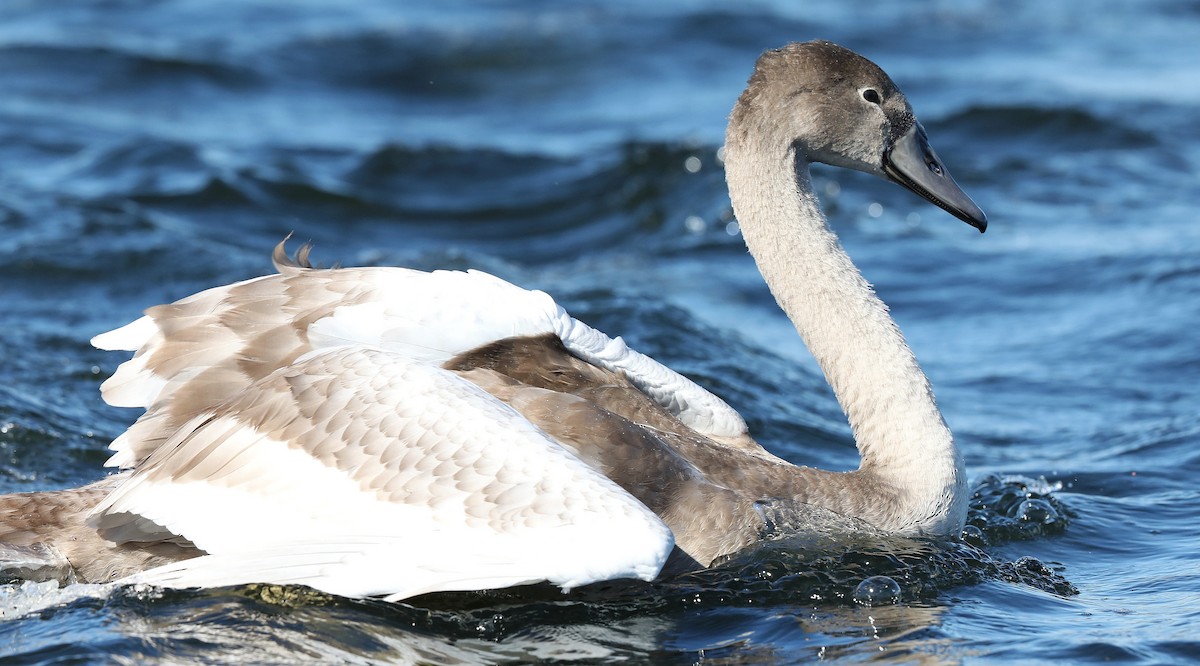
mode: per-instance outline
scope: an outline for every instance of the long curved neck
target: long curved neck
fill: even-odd
[[[827,224],[811,186],[807,159],[793,143],[776,149],[769,142],[750,140],[731,126],[725,153],[727,181],[743,237],[772,293],[817,360],[849,420],[862,461],[860,470],[829,484],[824,498],[812,497],[807,500],[866,520],[881,529],[912,534],[958,534],[966,517],[965,471],[960,455],[938,409],[928,381],[886,307],[847,256]],[[844,492],[847,483],[858,484],[853,493]]]

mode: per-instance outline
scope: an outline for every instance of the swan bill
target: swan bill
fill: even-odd
[[[890,179],[912,191],[982,232],[987,228],[986,215],[960,188],[929,143],[926,133],[920,123],[915,123],[884,152],[883,163],[884,171]]]

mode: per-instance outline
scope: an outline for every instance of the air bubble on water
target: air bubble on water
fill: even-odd
[[[1024,522],[1043,524],[1050,524],[1055,522],[1060,519],[1058,513],[1052,505],[1045,500],[1033,498],[1022,501],[1018,506],[1012,517]]]
[[[982,530],[977,526],[968,524],[963,527],[960,537],[963,541],[971,545],[982,548],[989,545],[987,539]]]
[[[976,484],[971,501],[967,522],[980,528],[991,546],[1012,540],[1035,538],[1040,535],[1059,533],[1066,529],[1069,522],[1070,508],[1056,499],[1051,493],[1062,488],[1060,482],[1048,482],[1043,476],[1036,479],[1021,476],[992,474],[986,477]]]
[[[856,588],[853,595],[855,602],[867,606],[874,606],[899,603],[901,592],[900,585],[893,579],[887,576],[872,576],[862,581]]]

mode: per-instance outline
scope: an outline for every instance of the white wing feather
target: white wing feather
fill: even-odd
[[[402,598],[426,592],[500,587],[545,580],[566,588],[616,577],[654,578],[672,549],[672,534],[658,517],[613,482],[581,461],[515,411],[463,378],[438,367],[456,355],[511,336],[557,335],[571,352],[594,365],[624,373],[645,393],[696,431],[720,438],[745,436],[746,424],[728,404],[679,374],[571,317],[544,292],[521,289],[486,273],[375,268],[315,270],[284,266],[281,273],[207,290],[147,312],[147,316],[92,340],[98,348],[137,351],[102,387],[105,400],[114,405],[146,407],[147,413],[111,445],[116,453],[108,463],[137,469],[91,516],[96,525],[115,541],[188,540],[208,554],[139,574],[135,580],[171,586],[207,586],[255,582],[302,583],[340,595]]]
[[[351,343],[376,345],[425,362],[440,364],[455,356],[494,341],[516,336],[557,335],[570,351],[586,361],[609,370],[622,371],[651,398],[699,433],[720,437],[735,437],[747,433],[746,423],[738,413],[718,397],[661,363],[628,347],[621,337],[612,338],[572,317],[545,292],[523,289],[482,271],[437,271],[429,273],[404,269],[379,269],[370,276],[383,298],[378,301],[343,307],[310,327],[309,336],[316,348]]]
[[[253,582],[302,583],[339,595],[404,597],[434,591],[490,588],[546,580],[566,588],[616,577],[654,578],[674,545],[671,534],[661,520],[621,488],[568,452],[512,409],[455,374],[386,351],[345,346],[315,354],[260,381],[246,392],[187,423],[96,509],[92,518],[103,530],[147,529],[145,519],[207,551],[208,555],[142,573],[132,580],[172,586],[228,585]]]
[[[348,345],[382,348],[427,364],[436,365],[487,343],[515,336],[557,335],[571,352],[597,366],[624,373],[648,396],[699,433],[719,438],[745,437],[748,428],[739,414],[721,399],[662,364],[629,348],[621,338],[612,338],[571,317],[544,292],[525,290],[481,271],[437,271],[430,273],[400,268],[349,268],[332,270],[299,270],[210,289],[177,302],[164,315],[154,312],[126,326],[93,338],[99,348],[139,349],[102,387],[105,400],[113,405],[150,407],[171,397],[216,364],[236,367],[244,357],[256,355],[246,351],[264,331],[289,329],[301,321],[309,322],[296,336],[297,355]],[[115,454],[108,464],[132,468],[144,454],[133,431],[113,443]],[[167,349],[187,324],[186,347]],[[240,304],[255,302],[279,303],[277,308],[253,310]],[[228,396],[207,387],[189,392],[189,399],[208,392],[220,399]],[[166,371],[159,362],[164,353],[169,356]]]

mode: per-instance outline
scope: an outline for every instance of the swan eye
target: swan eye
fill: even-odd
[[[868,88],[862,91],[862,95],[865,100],[869,102],[874,104],[878,104],[881,102],[881,98],[879,94],[876,90]]]

